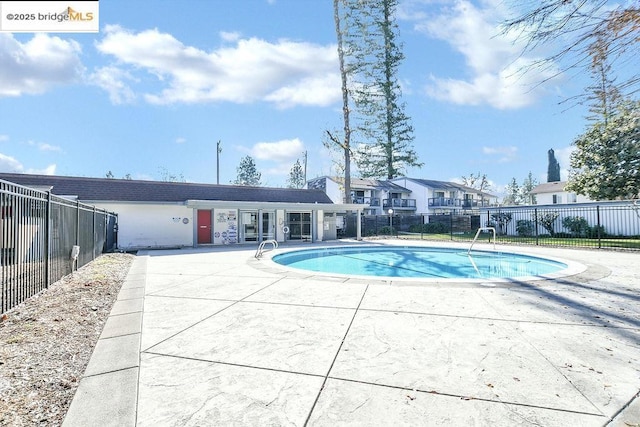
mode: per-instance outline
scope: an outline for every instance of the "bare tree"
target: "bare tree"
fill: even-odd
[[[640,82],[638,41],[640,41],[640,7],[636,1],[619,4],[606,0],[512,0],[514,10],[526,12],[504,23],[503,33],[515,33],[519,39],[526,42],[525,52],[535,50],[537,47],[559,45],[558,49],[548,57],[536,62],[528,69],[535,68],[551,69],[561,60],[566,61],[557,73],[573,70],[587,69],[593,66],[593,60],[603,60],[602,54],[606,52],[606,58],[612,67],[616,67],[621,72],[625,70],[625,80],[618,86],[629,95],[639,90]]]
[[[351,203],[351,149],[350,109],[349,105],[348,72],[344,59],[344,47],[343,32],[341,25],[340,9],[339,4],[341,0],[334,0],[333,4],[334,10],[334,21],[337,37],[339,66],[341,78],[341,87],[343,103],[343,133],[342,138],[338,136],[337,132],[326,131],[328,138],[323,143],[327,149],[337,149],[342,151],[344,158],[344,203]]]
[[[476,189],[483,192],[491,190],[491,185],[488,179],[486,174],[481,174],[479,171],[477,174],[471,173],[467,176],[462,176],[462,182],[465,186]]]

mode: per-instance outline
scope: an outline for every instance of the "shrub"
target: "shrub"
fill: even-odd
[[[395,229],[392,227],[388,226],[384,226],[379,229],[379,235],[392,235],[396,234]]]
[[[497,234],[506,234],[507,226],[512,219],[512,214],[507,212],[499,212],[497,213],[491,214],[491,218],[494,228],[496,228]]]
[[[541,225],[548,231],[551,237],[555,236],[554,224],[559,215],[557,212],[547,212],[539,215],[538,220]]]
[[[534,230],[533,223],[531,220],[517,220],[516,223],[516,230],[519,236],[528,237],[532,236],[534,234]]]
[[[572,237],[585,237],[589,228],[589,224],[585,218],[581,216],[569,216],[563,218],[562,222],[562,226],[569,230],[573,235]]]
[[[562,232],[556,232],[553,237],[558,238],[562,238],[566,239],[567,238],[572,238],[576,236],[572,233]]]
[[[449,225],[441,222],[432,222],[434,223],[420,224],[415,224],[410,226],[409,230],[410,232],[419,233],[440,234],[449,233],[450,229]]]
[[[594,239],[600,237],[605,237],[606,235],[605,227],[601,225],[595,225],[597,226],[592,226],[587,228],[586,232],[586,236],[589,238],[593,238]]]

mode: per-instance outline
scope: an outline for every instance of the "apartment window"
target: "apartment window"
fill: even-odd
[[[364,198],[365,192],[360,190],[356,190],[351,192],[352,198],[352,203],[357,203],[361,204],[364,203]]]

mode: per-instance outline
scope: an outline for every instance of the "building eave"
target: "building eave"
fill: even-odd
[[[328,212],[359,211],[369,207],[369,205],[363,204],[344,204],[322,203],[298,203],[276,202],[258,202],[236,201],[189,200],[188,200],[184,203],[187,207],[197,209],[204,209],[223,208],[228,209],[233,208],[253,210],[260,209],[274,209],[297,210],[322,210]]]

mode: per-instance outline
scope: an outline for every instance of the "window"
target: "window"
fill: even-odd
[[[569,193],[567,197],[567,203],[576,203],[577,201],[577,195],[574,193]]]
[[[555,204],[561,204],[562,202],[562,196],[560,195],[554,194],[552,197],[552,203]]]
[[[305,212],[301,212],[299,213],[295,212],[293,213],[288,213],[287,215],[290,232],[288,236],[288,240],[311,240],[311,213]]]

